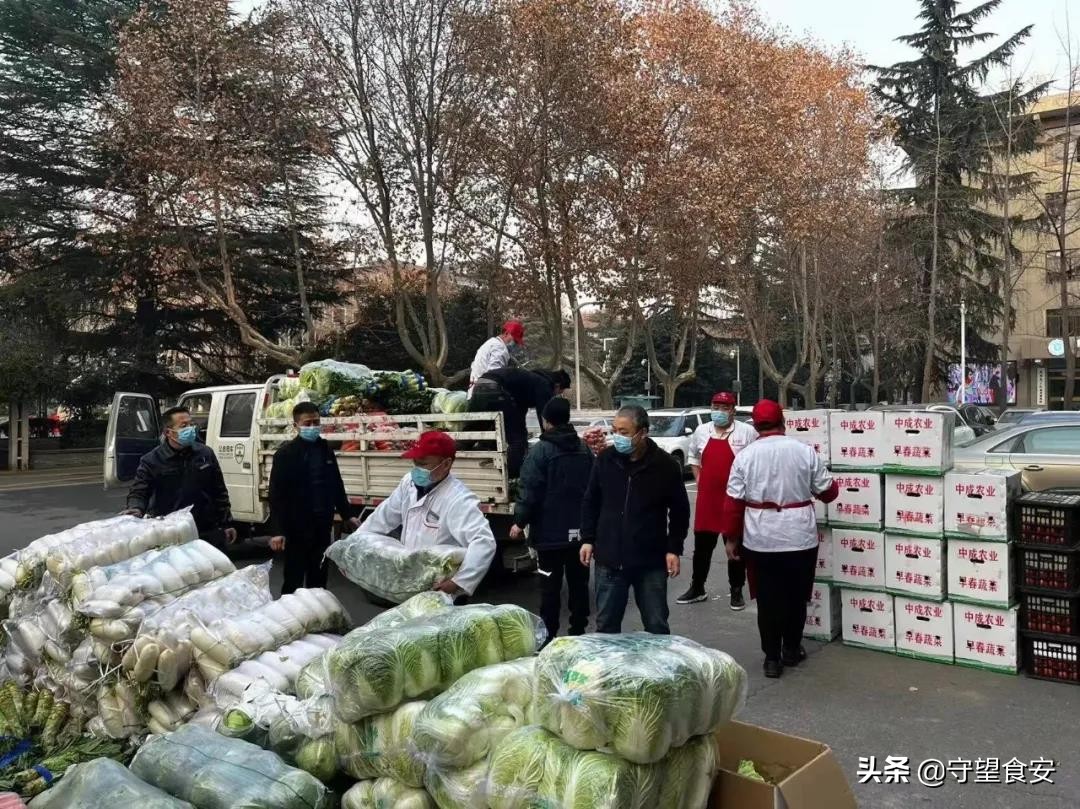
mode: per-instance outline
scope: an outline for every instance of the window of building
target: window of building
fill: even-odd
[[[246,438],[250,436],[254,412],[256,393],[245,393],[229,394],[225,400],[220,435],[224,438]]]
[[[1052,309],[1046,311],[1047,325],[1047,336],[1052,338],[1065,336],[1063,326],[1068,325],[1069,336],[1080,336],[1080,307],[1071,307],[1067,309]],[[1065,320],[1067,316],[1067,324]]]
[[[1065,159],[1065,150],[1069,149],[1069,159],[1075,159],[1077,152],[1077,141],[1080,136],[1080,132],[1074,127],[1069,134],[1064,130],[1058,130],[1048,134],[1044,150],[1044,165],[1048,167],[1060,167]],[[1066,136],[1071,133],[1071,137]]]
[[[1061,264],[1060,259],[1061,251],[1057,250],[1045,252],[1045,259],[1046,279],[1048,284],[1053,285],[1059,284],[1061,279]],[[1073,248],[1066,251],[1066,279],[1071,281],[1080,279],[1080,249]]]

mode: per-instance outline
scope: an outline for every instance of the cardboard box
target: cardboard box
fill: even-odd
[[[865,411],[861,412],[829,412],[830,434],[830,453],[831,467],[835,470],[880,470],[884,462],[883,454],[884,446],[884,418],[886,414],[880,411]]]
[[[878,530],[882,528],[884,507],[883,477],[880,473],[867,471],[845,471],[836,473],[834,477],[839,487],[839,496],[828,505],[828,523]]]
[[[1018,608],[999,609],[967,604],[955,604],[953,609],[954,615],[954,644],[955,660],[957,664],[1015,674],[1018,669],[1018,641],[1017,624]]]
[[[942,601],[946,595],[946,547],[945,540],[885,533],[885,552],[886,590],[899,595],[913,595],[926,600]]]
[[[883,460],[885,471],[921,474],[942,475],[951,469],[953,464],[953,435],[955,427],[955,413],[948,412],[911,411],[891,411],[885,414]]]
[[[804,632],[805,637],[826,642],[830,642],[840,634],[841,626],[841,594],[839,586],[818,582],[814,582],[811,598],[808,606]]]
[[[819,525],[817,529],[818,537],[818,555],[815,576],[816,581],[833,581],[834,554],[832,540],[832,529],[826,526]]]
[[[831,460],[830,450],[829,416],[832,411],[825,409],[795,411],[785,414],[786,435],[813,448],[824,463],[829,464]]]
[[[1002,607],[1010,606],[1014,601],[1013,583],[1013,566],[1014,562],[1013,545],[1006,543],[953,539],[948,541],[947,564],[947,596],[952,600]]]
[[[949,472],[945,477],[944,532],[949,536],[1004,542],[1011,539],[1010,510],[1021,492],[1021,477],[1020,472],[990,469],[984,469],[971,472]]]
[[[954,662],[954,644],[953,605],[949,602],[931,602],[897,595],[894,602],[896,634],[896,651],[898,655],[931,660],[950,664]]]
[[[833,581],[848,586],[878,590],[885,589],[886,579],[884,534],[880,532],[844,528],[832,526]]]
[[[901,474],[885,474],[885,496],[884,523],[886,531],[921,536],[941,537],[944,533],[944,505],[945,485],[943,477],[936,477]]]
[[[731,721],[720,728],[716,734],[719,769],[708,804],[709,809],[858,809],[856,801],[843,771],[827,745],[736,721]],[[739,762],[748,758],[762,771],[779,780],[776,785],[752,780],[737,774]]]
[[[842,639],[844,644],[895,653],[894,597],[886,593],[845,588],[841,590],[842,622]]]

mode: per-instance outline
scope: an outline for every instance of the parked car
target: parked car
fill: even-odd
[[[960,405],[949,403],[933,403],[917,406],[930,411],[943,412],[954,412],[957,416],[958,422],[970,427],[976,436],[984,435],[994,429],[996,418],[990,409],[982,405],[967,403]]]
[[[956,417],[954,425],[953,442],[954,447],[966,446],[978,438],[976,431],[966,423],[962,415],[957,412],[951,405],[873,405],[867,409],[871,411],[894,412],[928,411],[935,412],[953,412]]]
[[[1008,408],[999,415],[995,426],[999,429],[1017,424],[1023,421],[1029,415],[1046,412],[1044,409]]]
[[[1076,411],[1043,411],[1032,412],[1026,415],[1020,420],[1019,424],[1045,424],[1069,422],[1080,419],[1080,414]]]
[[[649,412],[650,429],[649,435],[659,446],[670,454],[682,466],[685,474],[689,437],[700,424],[710,419],[711,408],[691,408],[689,409],[663,409]]]
[[[992,432],[980,437],[966,446],[954,448],[954,466],[959,469],[989,468],[1012,469],[1020,472],[1024,491],[1038,491],[1055,490],[1080,494],[1080,414],[1073,413],[1071,419],[1029,421],[1026,419],[1019,424]]]

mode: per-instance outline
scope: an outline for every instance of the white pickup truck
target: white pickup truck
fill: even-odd
[[[388,497],[412,464],[400,458],[404,442],[414,440],[424,429],[443,429],[460,441],[494,442],[495,449],[460,451],[453,472],[480,498],[482,510],[498,522],[496,537],[501,541],[506,538],[513,507],[507,469],[507,455],[501,413],[395,415],[387,416],[358,416],[322,418],[323,436],[335,446],[347,494],[359,514]],[[282,442],[293,438],[291,419],[263,419],[264,410],[277,399],[278,386],[285,377],[278,374],[259,384],[196,388],[181,395],[175,404],[188,408],[205,444],[214,450],[221,464],[235,522],[259,527],[269,518],[268,484],[273,455]],[[108,424],[104,461],[105,488],[125,487],[133,480],[141,456],[156,446],[161,437],[160,410],[156,400],[145,393],[115,393]],[[474,422],[495,422],[495,430],[470,430]]]

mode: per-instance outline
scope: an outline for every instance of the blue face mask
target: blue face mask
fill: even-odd
[[[194,445],[198,436],[198,428],[192,424],[181,429],[177,433],[177,442],[183,447],[190,447]]]
[[[731,417],[728,412],[721,410],[715,410],[711,412],[711,419],[713,424],[718,427],[722,428],[726,427],[730,423]]]
[[[612,436],[613,446],[618,453],[625,455],[631,454],[633,450],[633,441],[632,437],[626,436],[619,434],[615,434]]]
[[[410,473],[412,481],[417,487],[424,488],[431,486],[432,482],[432,474],[430,470],[420,467],[414,467]]]
[[[311,425],[299,427],[298,432],[301,439],[305,441],[312,442],[316,441],[320,436],[321,429],[319,425]]]

